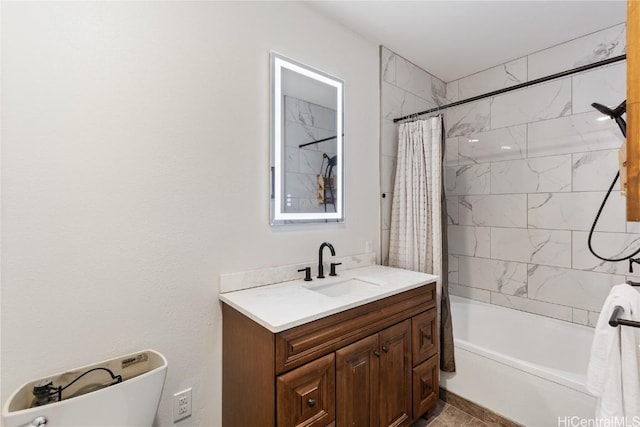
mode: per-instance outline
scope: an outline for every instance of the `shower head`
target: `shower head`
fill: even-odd
[[[617,123],[624,137],[626,138],[626,121],[621,117],[626,111],[626,100],[625,100],[612,110],[605,106],[597,103],[592,103],[591,106],[603,114],[607,115]]]
[[[328,166],[336,166],[337,162],[337,155],[330,157],[325,153],[323,153],[323,158],[327,159],[328,161]]]
[[[608,116],[613,119],[620,117],[626,112],[626,99],[622,103],[613,109],[611,109],[601,104],[597,103],[592,103],[591,106],[603,114]]]

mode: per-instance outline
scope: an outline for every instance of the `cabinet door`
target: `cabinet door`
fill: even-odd
[[[306,364],[277,378],[277,427],[323,427],[332,423],[335,418],[335,372],[334,355],[333,353]]]
[[[411,396],[412,391],[411,378],[411,321],[407,320],[384,330],[379,333],[380,350],[379,365],[379,414],[380,420],[378,425],[385,427],[409,425],[412,401]]]
[[[435,308],[418,315],[412,318],[412,332],[413,364],[417,365],[426,360],[437,352],[438,343],[436,310]]]
[[[378,403],[377,399],[378,369],[378,335],[375,334],[336,351],[336,426],[367,427],[378,425],[377,414]]]
[[[429,359],[413,369],[413,417],[417,418],[422,415],[435,406],[438,400],[438,378],[439,374],[438,363],[438,356],[434,355]]]

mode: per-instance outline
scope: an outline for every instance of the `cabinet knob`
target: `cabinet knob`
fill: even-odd
[[[384,352],[388,352],[388,348],[385,346],[383,346],[382,349]]]
[[[374,350],[374,354],[376,357],[380,357],[381,355],[380,351],[376,350],[375,352]]]
[[[316,404],[316,400],[312,399],[309,399],[307,402],[308,406],[310,407],[314,407]]]

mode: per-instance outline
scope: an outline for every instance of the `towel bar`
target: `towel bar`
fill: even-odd
[[[609,320],[609,326],[616,327],[620,325],[636,327],[640,327],[640,322],[625,319],[621,319],[620,316],[624,311],[623,307],[619,306],[615,306],[615,307]]]

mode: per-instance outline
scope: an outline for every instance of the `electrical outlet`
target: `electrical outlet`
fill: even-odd
[[[187,389],[182,391],[174,394],[173,417],[174,423],[192,415],[192,388]]]

